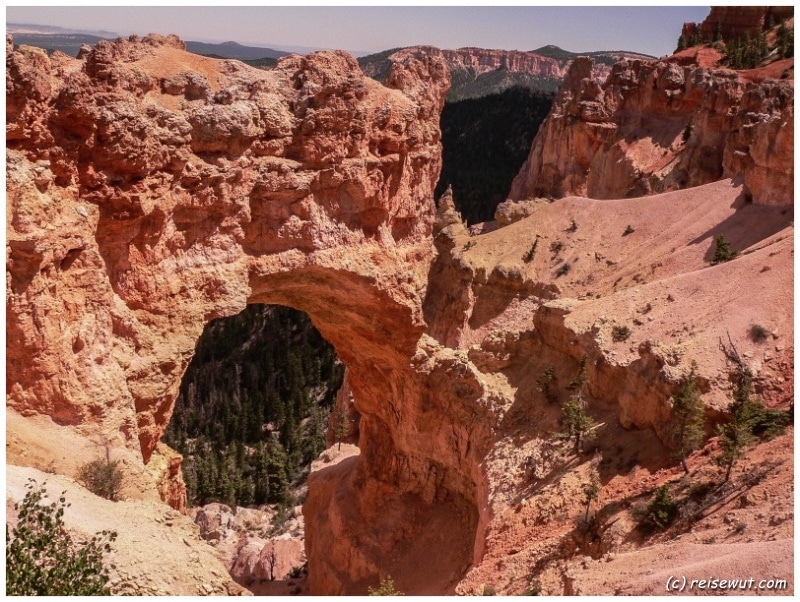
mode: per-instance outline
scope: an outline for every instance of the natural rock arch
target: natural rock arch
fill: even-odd
[[[306,312],[346,364],[360,415],[360,458],[337,467],[336,480],[321,476],[308,497],[310,588],[315,593],[364,592],[389,565],[398,585],[413,594],[415,583],[440,593],[450,592],[477,552],[479,474],[465,425],[448,414],[473,418],[482,388],[461,357],[434,358],[438,344],[423,335],[422,305],[432,255],[433,190],[440,168],[439,115],[450,80],[442,59],[411,55],[393,66],[385,87],[365,77],[352,57],[339,51],[287,57],[271,72],[188,54],[179,39],[153,36],[100,44],[77,60],[24,47],[9,54],[8,133],[9,228],[8,245],[8,407],[22,416],[45,415],[85,437],[140,452],[145,465],[163,465],[159,441],[171,413],[181,377],[204,325],[211,319],[239,312],[248,303],[281,303]],[[420,576],[416,558],[434,545],[441,549]],[[460,370],[456,394],[443,372]]]

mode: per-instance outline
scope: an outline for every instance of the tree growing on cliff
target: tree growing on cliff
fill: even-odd
[[[31,479],[26,486],[28,490],[22,502],[14,505],[20,520],[10,535],[6,525],[6,595],[46,595],[55,596],[78,595],[112,595],[108,585],[109,577],[103,562],[103,555],[111,551],[111,543],[118,537],[116,532],[103,531],[95,535],[88,543],[80,544],[74,541],[64,527],[63,514],[68,505],[63,494],[56,501],[45,504],[47,494],[44,485],[39,486]]]
[[[686,461],[686,457],[701,445],[704,435],[704,410],[699,388],[696,383],[696,363],[693,362],[689,373],[681,377],[676,391],[672,398],[672,408],[671,413],[673,424],[672,433],[676,448],[675,452],[686,474],[690,474]]]
[[[579,392],[575,397],[572,398],[563,405],[562,423],[566,430],[567,440],[574,442],[574,449],[577,454],[582,450],[582,446],[585,436],[595,425],[595,421],[590,417],[586,411],[586,404]]]
[[[599,497],[600,488],[599,483],[596,477],[593,477],[590,482],[586,483],[583,488],[585,506],[586,506],[584,521],[588,523],[590,507],[592,502],[597,500]]]
[[[343,440],[347,439],[350,433],[352,422],[348,415],[347,410],[341,407],[336,407],[331,414],[332,429],[333,431],[334,437],[338,445],[337,449],[341,449],[341,444]]]

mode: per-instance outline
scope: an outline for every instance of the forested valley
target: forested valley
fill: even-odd
[[[242,506],[270,503],[290,504],[290,484],[302,476],[303,469],[324,449],[330,409],[343,379],[344,367],[339,361],[332,346],[321,337],[305,313],[281,306],[250,305],[238,315],[213,321],[207,325],[198,343],[195,355],[182,381],[173,416],[164,437],[166,443],[184,455],[183,467],[189,506],[199,506],[213,501]]]

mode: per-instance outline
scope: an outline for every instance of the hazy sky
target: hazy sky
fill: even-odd
[[[444,48],[473,47],[531,50],[547,44],[553,44],[574,52],[597,50],[630,50],[658,56],[674,51],[683,22],[702,21],[709,12],[708,7],[601,7],[595,6],[559,8],[538,6],[492,7],[469,6],[463,7],[368,7],[213,7],[209,6],[151,7],[10,7],[6,8],[6,22],[29,23],[87,30],[106,30],[121,35],[156,33],[177,33],[181,38],[202,41],[233,41],[260,46],[279,45],[309,46],[373,52],[400,46],[428,44]]]

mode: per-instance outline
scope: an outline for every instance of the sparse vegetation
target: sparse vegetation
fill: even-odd
[[[794,33],[793,28],[787,27],[785,21],[782,21],[777,31],[777,47],[779,55],[782,59],[792,58],[794,54],[793,49],[793,41]]]
[[[472,248],[478,243],[475,241],[471,240],[464,244],[464,245],[462,249],[464,252],[468,251]]]
[[[646,314],[650,312],[652,309],[652,304],[648,302],[645,306],[641,311],[642,314]]]
[[[585,484],[583,488],[584,498],[584,502],[586,507],[584,521],[588,522],[591,503],[597,500],[599,496],[600,488],[599,483],[595,477],[590,482]]]
[[[534,259],[539,240],[538,238],[537,238],[523,256],[524,262],[528,263]]]
[[[391,576],[387,576],[380,582],[379,586],[375,588],[371,587],[368,588],[368,592],[370,596],[403,596],[403,593],[395,589],[393,580]]]
[[[729,241],[721,234],[714,237],[715,243],[715,250],[711,265],[717,265],[717,264],[729,261],[737,257],[738,252],[732,249]]]
[[[578,225],[574,218],[573,218],[570,225],[567,229],[566,231],[570,233],[573,233],[577,231],[578,227]]]
[[[684,144],[688,142],[692,134],[693,130],[693,126],[692,122],[688,122],[684,129],[682,133],[682,140]]]
[[[656,529],[663,530],[667,528],[677,514],[678,504],[671,496],[669,484],[664,484],[657,489],[654,498],[647,506],[647,514],[645,518],[645,524]]]
[[[558,402],[558,395],[556,379],[553,366],[548,366],[538,380],[539,389],[544,395],[548,402],[553,403]]]
[[[635,232],[634,228],[629,224],[630,225],[627,225],[622,235],[623,237],[631,234]]]
[[[337,444],[337,449],[341,449],[341,442],[349,436],[352,423],[345,408],[340,407],[336,407],[330,415],[331,425],[334,437]]]
[[[568,262],[564,262],[556,271],[555,275],[557,276],[555,277],[560,277],[565,275],[569,273],[571,266]]]
[[[726,42],[726,49],[723,61],[730,69],[751,69],[757,67],[769,53],[767,45],[765,32],[761,31],[752,38],[748,35],[744,38]]]
[[[124,476],[119,461],[112,461],[110,457],[110,450],[107,446],[104,459],[97,459],[84,464],[80,469],[78,476],[78,480],[90,491],[96,495],[112,501],[118,501],[121,488]]]
[[[497,593],[494,587],[490,585],[482,584],[479,590],[479,596],[496,596]]]
[[[558,240],[554,241],[550,244],[550,251],[556,256],[563,250],[564,246],[564,245],[561,241]]]
[[[631,334],[631,330],[627,326],[621,325],[617,325],[612,328],[612,340],[615,342],[621,342],[625,341],[629,338]]]
[[[751,341],[759,344],[764,342],[769,338],[770,332],[764,327],[758,324],[752,324],[748,332],[748,335]]]
[[[574,379],[569,384],[567,388],[570,390],[580,390],[582,386],[585,381],[587,374],[588,354],[583,354],[581,358],[579,366],[579,370]]]
[[[586,404],[579,392],[578,394],[563,405],[562,423],[566,431],[566,440],[574,442],[574,450],[577,454],[582,450],[582,446],[587,432],[595,426],[595,421],[590,417],[586,411]]]
[[[102,531],[83,544],[74,541],[64,527],[63,516],[68,505],[63,492],[57,501],[46,504],[47,493],[44,485],[39,486],[32,480],[25,486],[29,489],[22,502],[14,505],[20,520],[10,535],[6,525],[6,595],[43,595],[56,596],[79,595],[111,595],[107,570],[103,563],[103,555],[111,551],[111,543],[118,537],[114,531]]]
[[[672,398],[672,406],[671,415],[673,423],[672,432],[675,448],[675,452],[686,474],[690,474],[686,461],[686,457],[701,445],[704,435],[704,420],[703,405],[699,388],[696,383],[696,364],[693,363],[690,372],[681,377],[676,391]]]

